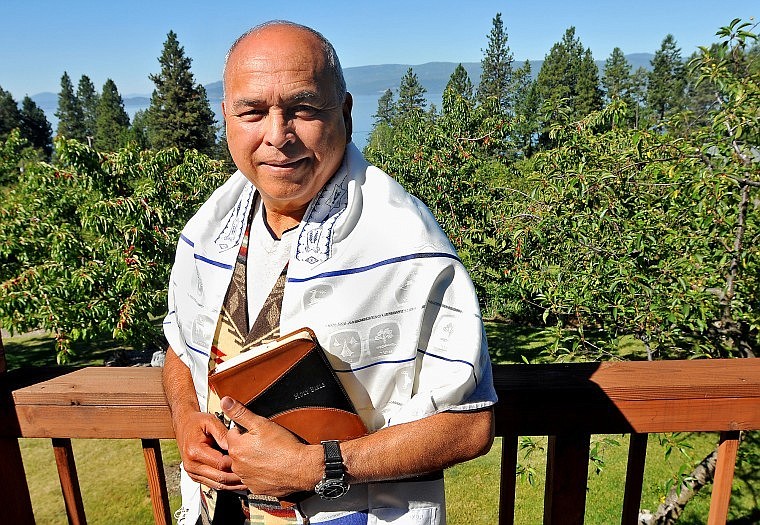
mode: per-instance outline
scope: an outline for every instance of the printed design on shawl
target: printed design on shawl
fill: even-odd
[[[331,181],[326,184],[316,198],[308,214],[302,221],[304,225],[297,240],[295,259],[299,261],[315,264],[329,259],[331,255],[334,229],[338,219],[347,208],[348,200],[348,170],[344,165]]]
[[[333,293],[333,287],[328,284],[320,284],[309,288],[304,294],[303,299],[303,309],[306,310],[319,304],[330,297]]]
[[[251,204],[254,188],[252,184],[247,184],[241,194],[230,214],[227,222],[214,242],[219,247],[220,251],[225,251],[238,246],[245,230],[246,222]]]

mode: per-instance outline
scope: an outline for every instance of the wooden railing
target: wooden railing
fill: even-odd
[[[499,523],[513,524],[518,436],[549,435],[543,523],[568,525],[583,524],[591,434],[631,434],[625,492],[621,518],[622,525],[637,524],[648,433],[687,431],[720,431],[721,438],[708,523],[712,525],[726,522],[739,433],[743,430],[760,429],[760,359],[640,362],[533,365],[499,365],[494,368],[495,382],[500,401],[496,409],[497,433],[502,438],[502,454]],[[17,441],[19,437],[52,438],[69,522],[75,525],[86,523],[70,438],[133,438],[142,440],[155,520],[160,525],[171,521],[158,439],[174,437],[158,370],[150,368],[86,368],[41,382],[32,382],[21,374],[8,373],[2,380],[6,392],[13,392],[0,407],[2,430],[0,437],[0,471],[5,487],[0,493],[0,514],[3,523],[26,524],[34,521]]]

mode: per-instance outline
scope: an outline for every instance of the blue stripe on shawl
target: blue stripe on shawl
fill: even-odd
[[[357,511],[347,515],[325,521],[314,522],[314,525],[367,525],[368,521],[368,511]]]
[[[207,258],[203,256],[198,254],[194,254],[194,258],[207,263],[221,268],[230,270],[233,268],[232,265],[227,264]]]
[[[380,361],[366,365],[355,368],[347,369],[335,369],[335,373],[346,373],[355,372],[361,370],[379,365],[386,364],[397,364],[401,363],[410,362],[416,360],[416,356],[408,359],[396,360],[386,360]]]
[[[200,349],[194,347],[186,343],[185,342],[186,347],[193,351],[202,355],[206,357],[209,357],[209,354],[205,352]]]
[[[473,376],[475,381],[476,387],[479,381],[477,377],[474,372],[474,365],[471,363],[465,360],[456,359],[452,359],[436,354],[419,349],[418,350],[419,352],[425,355],[429,356],[449,362],[456,363],[461,363],[467,365],[473,369]]]
[[[182,240],[192,247],[194,247],[194,242],[182,234],[180,234],[180,239]]]
[[[360,267],[321,273],[313,276],[301,278],[288,278],[287,282],[300,283],[319,278],[333,277],[364,272],[370,270],[387,265],[414,259],[427,258],[440,258],[438,257],[449,258],[458,261],[460,260],[456,255],[440,252],[432,252],[430,253],[415,253],[383,260],[370,265]]]

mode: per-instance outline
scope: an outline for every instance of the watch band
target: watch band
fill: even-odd
[[[335,440],[330,440],[328,441],[322,441],[325,457],[325,477],[329,479],[336,479],[346,474],[342,456],[340,449],[339,442]]]
[[[325,471],[322,480],[315,487],[315,492],[323,499],[329,500],[336,499],[342,496],[349,490],[350,486],[346,480],[346,474],[342,456],[340,449],[339,442],[334,440],[320,442],[323,446],[325,459]]]

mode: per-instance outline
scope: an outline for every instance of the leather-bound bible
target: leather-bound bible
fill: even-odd
[[[209,374],[208,383],[220,398],[228,396],[239,401],[256,414],[265,417],[289,430],[305,443],[317,444],[324,440],[346,440],[364,436],[367,430],[340,381],[331,366],[312,329],[302,328],[264,345],[250,349],[220,364]]]

